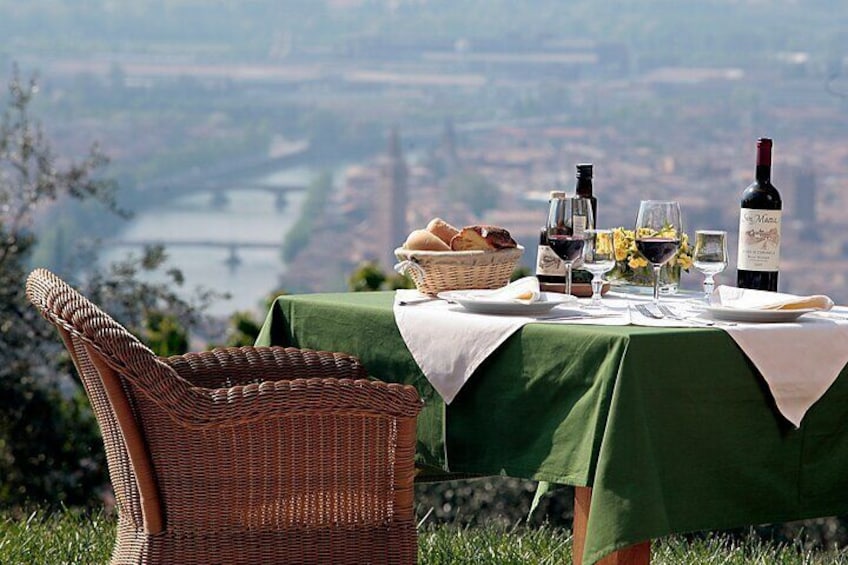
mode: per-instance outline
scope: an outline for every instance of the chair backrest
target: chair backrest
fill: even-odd
[[[36,269],[28,277],[26,287],[27,296],[46,319],[56,327],[77,368],[102,434],[111,481],[122,520],[130,520],[135,529],[154,534],[163,530],[162,511],[150,456],[145,446],[144,435],[134,414],[133,397],[121,375],[128,372],[143,373],[145,367],[158,372],[171,370],[156,358],[155,354],[113,319],[54,274],[44,269]],[[141,371],[128,369],[132,365],[142,367]]]

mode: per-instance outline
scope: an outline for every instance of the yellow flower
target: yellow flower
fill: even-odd
[[[648,266],[648,261],[644,257],[640,256],[633,256],[629,258],[628,264],[632,269],[636,269]]]
[[[636,231],[619,227],[614,229],[614,240],[615,258],[617,262],[624,263],[632,269],[644,268],[649,266],[649,262],[641,255],[636,246],[636,237],[668,237],[673,238],[678,236],[678,232],[669,226],[659,231],[652,230],[648,228],[640,228]],[[681,242],[678,252],[669,262],[671,266],[677,265],[688,271],[692,265],[691,251],[689,245],[689,239],[687,233],[679,233]]]
[[[598,237],[596,243],[598,253],[608,254],[614,246],[614,234],[598,234]]]
[[[613,231],[614,246],[615,252],[615,257],[616,261],[624,261],[627,257],[629,253],[630,242],[633,236],[628,235],[628,231],[621,228],[615,228]]]

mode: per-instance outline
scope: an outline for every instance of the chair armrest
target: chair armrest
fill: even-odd
[[[212,389],[225,388],[267,381],[290,380],[301,378],[343,378],[358,379],[367,377],[367,372],[358,358],[343,353],[319,351],[276,346],[264,347],[245,346],[221,348],[160,359],[175,370],[178,375],[195,386]]]
[[[383,417],[412,418],[417,417],[422,405],[416,389],[412,386],[364,379],[310,378],[305,379],[266,381],[259,384],[238,385],[230,388],[209,389],[194,387],[183,401],[167,407],[171,418],[186,427],[199,430],[218,428],[265,421],[293,415],[323,412],[328,413],[370,415]]]
[[[187,391],[187,397],[166,406],[173,419],[190,428],[205,429],[270,419],[293,413],[322,411],[379,414],[400,417],[416,417],[421,408],[421,402],[415,387],[364,379],[366,372],[358,358],[343,354],[272,346],[257,347],[225,348],[161,359],[194,386]]]

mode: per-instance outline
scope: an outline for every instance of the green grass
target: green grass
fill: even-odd
[[[419,563],[426,565],[494,564],[499,565],[539,565],[571,563],[571,536],[569,531],[548,526],[534,527],[461,527],[427,524],[419,532]],[[87,515],[68,511],[55,514],[36,512],[21,518],[0,516],[0,563],[5,565],[54,564],[104,564],[108,562],[115,533],[115,519],[101,514]],[[751,535],[743,539],[717,534],[691,538],[675,536],[655,542],[652,549],[652,563],[659,565],[821,565],[848,564],[848,550],[805,550],[800,542],[791,544],[771,544]]]
[[[78,512],[67,511],[62,513],[50,514],[35,512],[23,518],[14,518],[4,515],[0,516],[0,563],[5,565],[44,564],[91,564],[108,563],[115,535],[116,520],[99,514],[86,515]]]

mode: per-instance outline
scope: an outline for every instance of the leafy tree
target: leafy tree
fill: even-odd
[[[239,347],[253,345],[260,332],[262,325],[254,316],[251,312],[240,311],[233,314],[230,318],[230,334],[227,339],[227,346]]]
[[[367,262],[360,265],[351,275],[348,279],[348,285],[350,290],[355,292],[372,291],[379,290],[387,280],[387,276],[375,262]]]
[[[72,506],[94,502],[106,483],[103,454],[94,418],[67,356],[53,329],[29,303],[23,290],[36,237],[33,228],[35,216],[50,207],[74,200],[96,202],[117,215],[124,215],[115,202],[116,185],[95,175],[108,160],[94,145],[81,161],[60,165],[40,124],[30,116],[29,106],[38,89],[35,79],[22,80],[16,67],[12,74],[0,124],[0,507],[13,508],[31,502]],[[139,283],[137,274],[159,268],[166,258],[162,248],[150,248],[139,258],[130,258],[102,272],[91,270],[88,285],[77,284],[83,291],[131,329],[137,331],[164,353],[178,353],[187,345],[187,329],[198,322],[204,303],[216,297],[208,293],[201,296],[201,306],[191,306],[174,295],[172,285],[182,284],[182,275],[177,271],[168,272],[171,285]],[[80,250],[68,247],[67,253]]]
[[[253,313],[249,312],[236,312],[230,316],[226,345],[235,347],[244,346],[250,346],[254,344],[261,330],[264,320],[256,319]],[[277,297],[288,293],[284,290],[280,289],[272,292],[268,294],[262,304],[261,311],[265,312],[269,311]]]
[[[35,80],[23,81],[15,68],[10,84],[7,107],[0,120],[0,478],[0,504],[6,506],[29,499],[44,499],[71,504],[83,503],[103,481],[101,453],[89,451],[90,439],[97,434],[90,413],[75,394],[63,391],[64,380],[57,376],[55,369],[59,365],[67,370],[67,360],[56,346],[56,335],[29,304],[24,293],[24,282],[28,269],[27,258],[35,242],[31,227],[34,214],[38,207],[65,197],[98,200],[111,210],[116,211],[113,185],[92,177],[92,172],[105,163],[105,158],[94,146],[83,161],[60,168],[39,124],[31,119],[27,108],[38,89]]]
[[[393,273],[388,275],[382,271],[376,262],[370,261],[361,264],[348,278],[348,287],[352,292],[373,291],[384,289],[393,290],[401,288],[414,288],[414,285],[408,277]]]
[[[132,256],[112,264],[104,271],[94,269],[88,270],[86,282],[80,285],[87,296],[144,341],[157,355],[171,355],[183,353],[188,349],[188,337],[190,329],[203,327],[208,321],[203,313],[210,304],[226,296],[213,291],[198,289],[189,303],[176,294],[175,289],[183,286],[185,282],[181,270],[174,268],[166,269],[164,282],[147,282],[147,274],[160,271],[168,260],[164,246],[155,245],[145,248],[141,256]],[[93,265],[93,257],[85,262]]]

